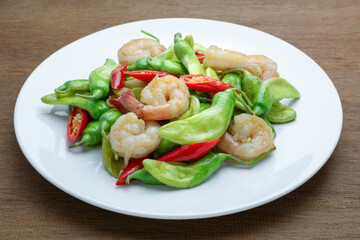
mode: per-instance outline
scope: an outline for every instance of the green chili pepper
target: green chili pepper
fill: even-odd
[[[78,96],[90,99],[99,99],[107,97],[109,95],[111,78],[111,72],[119,65],[115,64],[110,64],[112,65],[105,65],[98,68],[91,72],[89,78],[90,91],[91,95],[81,94],[77,93],[76,96]]]
[[[121,115],[121,114],[116,108],[112,108],[101,116],[99,120],[100,124],[100,131],[102,136],[104,140],[108,145],[112,151],[115,157],[115,159],[118,159],[118,154],[112,149],[109,138],[109,135],[111,127],[115,122]]]
[[[163,138],[162,138],[159,146],[154,153],[153,156],[156,159],[175,149],[180,146],[179,145],[179,144],[169,141]],[[200,102],[198,98],[194,96],[190,96],[190,103],[188,108],[178,119],[174,120],[174,121],[188,118],[200,112]]]
[[[179,144],[166,140],[167,139],[162,138],[159,146],[155,151],[153,155],[153,158],[157,159],[162,156],[170,152],[179,147]]]
[[[103,162],[106,169],[113,177],[117,178],[120,176],[120,172],[122,168],[124,160],[121,158],[116,160],[114,157],[114,155],[111,149],[108,145],[104,139],[101,140],[102,144]]]
[[[203,157],[195,162],[189,163],[178,162],[168,163],[149,159],[145,159],[143,162],[144,168],[156,179],[166,185],[178,188],[191,188],[196,186],[200,184],[209,178],[220,166],[222,162],[227,158],[222,155],[218,155],[210,152]]]
[[[129,184],[131,180],[135,179],[140,180],[146,184],[159,185],[163,184],[155,178],[144,168],[142,168],[129,175],[126,180],[126,183]]]
[[[193,50],[195,53],[199,51],[200,52],[201,52],[205,53],[206,49],[205,47],[198,43],[194,43]]]
[[[192,49],[194,48],[194,40],[192,35],[187,35],[184,39],[184,41],[188,42]]]
[[[172,119],[171,122],[174,121],[185,119],[190,117],[200,112],[200,102],[198,98],[196,96],[192,95],[191,94],[189,101],[189,106],[187,110],[179,117],[176,119]]]
[[[300,94],[295,87],[294,87],[288,82],[284,78],[274,77],[266,80],[262,83],[260,87],[255,96],[253,104],[253,110],[256,115],[260,116],[269,112],[272,106],[272,104],[285,98],[300,98]]]
[[[49,95],[42,96],[41,101],[46,104],[57,105],[71,105],[76,106],[85,110],[88,111],[92,118],[98,120],[102,114],[106,112],[110,109],[109,107],[104,100],[91,100],[76,96],[71,96],[62,98],[58,98],[57,99],[56,94],[49,94]]]
[[[200,105],[200,112],[201,112],[211,107],[211,104],[209,103],[205,103],[201,102]]]
[[[289,122],[295,120],[296,116],[296,111],[285,105],[280,103],[281,102],[274,102],[270,110],[266,115],[266,118],[272,123],[284,123]]]
[[[220,80],[218,76],[214,70],[212,68],[208,67],[207,69],[206,67],[205,75],[214,79],[219,80]]]
[[[237,68],[239,69],[233,69],[221,72],[219,75],[224,75],[229,73],[240,72],[242,75],[242,80],[241,82],[242,90],[247,93],[246,94],[250,101],[254,101],[253,100],[261,84],[261,82],[260,78],[243,69]]]
[[[131,90],[134,94],[137,100],[140,100],[141,94],[141,93],[143,89],[142,87],[135,87],[137,88],[132,88]]]
[[[241,85],[242,79],[242,77],[239,73],[235,72],[231,72],[233,73],[229,73],[224,76],[221,81],[230,85],[240,90],[242,89]]]
[[[157,71],[166,72],[170,74],[176,75],[178,76],[182,75],[186,75],[188,73],[187,70],[182,63],[178,62],[176,56],[175,57],[174,47],[172,44],[168,49],[154,57],[151,58],[151,57],[147,59],[147,64]]]
[[[97,144],[100,143],[101,139],[100,125],[99,121],[90,121],[84,130],[82,134],[82,138],[81,141],[78,142],[68,147],[71,147],[69,148],[80,146],[92,146]]]
[[[186,68],[188,70],[189,74],[199,74],[204,75],[204,70],[193,50],[189,43],[186,41],[181,39],[181,33],[176,33],[174,39],[174,43],[175,41],[174,47],[174,51],[177,57],[180,61]]]
[[[141,58],[137,60],[134,64],[130,65],[127,69],[127,71],[142,70],[154,70],[148,63],[148,58]]]
[[[107,58],[104,65],[113,65],[117,64],[113,59]]]
[[[75,93],[82,93],[89,92],[90,88],[88,79],[80,79],[78,80],[73,80],[67,81],[62,85],[58,87],[54,90],[58,98],[64,97],[71,96],[75,95]]]
[[[233,89],[228,89],[222,92],[218,92],[213,98],[211,107],[189,118],[169,123],[160,127],[158,132],[161,137],[173,142],[183,145],[196,143],[214,140],[220,138],[226,131],[230,122],[234,108],[235,100],[234,94],[236,94]]]

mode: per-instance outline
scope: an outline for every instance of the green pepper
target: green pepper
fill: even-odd
[[[252,74],[246,70],[238,68],[237,69],[233,69],[221,72],[220,75],[223,75],[236,72],[240,72],[242,75],[242,80],[241,82],[242,90],[247,93],[246,94],[250,101],[254,101],[253,100],[262,82],[258,76]]]
[[[76,94],[74,93],[82,93],[89,92],[90,88],[88,79],[79,79],[77,80],[73,80],[67,81],[63,84],[55,89],[56,96],[59,98],[63,97],[72,96]]]
[[[206,180],[219,168],[221,164],[226,158],[223,154],[218,155],[210,152],[203,157],[201,159],[191,163],[178,162],[168,163],[149,159],[145,159],[143,162],[144,168],[156,179],[162,183],[172,187],[181,188],[191,188],[196,186],[200,184]]]
[[[189,43],[186,41],[181,39],[181,35],[180,33],[176,33],[174,39],[175,44],[174,45],[174,51],[177,57],[180,61],[186,68],[188,70],[189,74],[199,74],[204,75],[204,70],[193,50]]]
[[[140,180],[146,184],[159,185],[163,184],[155,178],[144,168],[142,168],[129,175],[126,179],[126,183],[129,184],[131,180],[136,180],[134,179]]]
[[[296,116],[296,111],[285,105],[280,103],[281,102],[274,102],[270,110],[266,115],[266,118],[272,123],[284,123],[289,122],[295,120]]]
[[[175,119],[172,119],[171,122],[174,121],[185,119],[190,117],[200,112],[200,102],[198,98],[196,96],[192,95],[191,94],[189,101],[189,106],[185,112],[182,115]]]
[[[173,142],[183,145],[196,143],[214,140],[220,138],[226,131],[230,122],[234,108],[235,100],[234,93],[234,88],[228,89],[222,92],[218,92],[213,98],[211,107],[189,118],[168,123],[160,128],[158,132],[161,137]]]
[[[108,145],[104,139],[101,140],[102,144],[102,148],[103,158],[102,158],[105,168],[113,177],[117,178],[120,176],[120,172],[122,168],[124,161],[122,158],[116,160],[113,153],[111,149]]]
[[[159,146],[155,151],[153,155],[153,158],[157,159],[162,156],[170,152],[179,147],[179,144],[166,140],[167,139],[162,138]]]
[[[141,58],[137,60],[134,64],[130,65],[127,69],[127,71],[142,70],[154,70],[148,63],[148,59],[146,56],[145,58]]]
[[[175,149],[180,146],[179,145],[179,144],[169,141],[163,138],[162,138],[159,146],[154,153],[153,157],[156,159]],[[188,118],[200,112],[200,102],[198,98],[194,96],[190,96],[190,103],[188,109],[177,119],[172,121],[180,120]]]
[[[194,48],[194,40],[192,35],[187,35],[184,39],[184,41],[188,42],[192,49]]]
[[[100,131],[102,136],[104,140],[108,145],[112,151],[116,159],[118,158],[118,154],[112,149],[109,138],[109,134],[111,129],[111,127],[115,122],[121,115],[121,114],[116,108],[112,108],[101,116],[99,120],[100,124]]]
[[[242,89],[241,85],[242,81],[242,77],[239,73],[235,72],[231,72],[233,73],[229,73],[224,76],[221,81],[230,85],[240,90]]]
[[[147,59],[147,61],[148,65],[152,67],[154,70],[164,72],[178,76],[182,75],[186,75],[188,73],[187,70],[182,63],[178,62],[174,52],[174,45],[171,45],[168,49],[154,57],[151,58],[151,57]]]
[[[137,100],[140,100],[141,94],[141,93],[143,89],[142,87],[135,87],[137,88],[132,88],[131,90],[134,94]]]
[[[207,69],[206,67],[205,75],[214,79],[219,80],[220,80],[218,76],[214,70],[212,68],[208,67]]]
[[[62,98],[58,98],[57,99],[56,94],[49,94],[49,95],[42,96],[41,101],[46,104],[57,105],[71,105],[76,106],[87,111],[88,111],[92,118],[98,120],[102,114],[106,112],[110,109],[109,107],[104,100],[91,100],[76,96],[70,96]]]
[[[90,91],[90,95],[77,93],[76,96],[78,96],[90,99],[99,99],[107,97],[109,95],[111,79],[111,72],[119,65],[115,64],[110,64],[112,65],[105,65],[98,68],[91,72],[89,78]]]
[[[97,144],[100,143],[101,139],[101,136],[100,125],[99,121],[90,121],[84,130],[82,134],[82,138],[81,141],[78,142],[68,147],[71,147],[69,148],[80,146],[92,146]]]
[[[113,59],[107,58],[104,65],[112,65],[117,64]]]
[[[266,80],[262,83],[256,94],[254,98],[253,106],[253,110],[256,115],[260,116],[269,112],[273,104],[278,101],[285,98],[300,98],[300,94],[295,87],[294,87],[288,82],[284,78],[274,77]]]
[[[201,112],[211,107],[211,104],[209,103],[205,103],[201,102],[200,105],[200,112]]]

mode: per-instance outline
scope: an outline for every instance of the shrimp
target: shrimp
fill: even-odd
[[[140,39],[134,39],[128,42],[121,47],[118,51],[118,58],[120,63],[127,61],[129,65],[134,64],[138,59],[148,57],[153,57],[161,53],[167,49],[164,46],[152,39],[147,38],[144,38]]]
[[[261,76],[263,72],[268,70],[277,71],[277,66],[276,62],[265,56],[261,55],[247,55],[239,52],[228,50],[224,50],[215,46],[210,46],[205,53],[205,57],[203,63],[205,67],[210,67],[216,70],[222,71],[237,68],[241,68],[245,69],[254,74],[258,76]]]
[[[205,57],[203,61],[204,67],[210,67],[216,71],[223,71],[236,68],[241,68],[245,69],[258,76],[260,76],[262,72],[261,67],[257,64],[252,63],[248,61],[248,57],[244,54],[239,52],[228,50],[224,50],[213,45],[205,51]]]
[[[112,126],[110,130],[109,139],[112,147],[120,156],[124,158],[124,166],[126,166],[130,158],[140,158],[146,156],[158,148],[160,143],[161,138],[158,134],[158,129],[160,128],[160,124],[155,121],[145,121],[137,117],[135,113],[130,112],[119,117]]]
[[[267,152],[274,147],[273,137],[274,138],[272,130],[263,119],[254,115],[247,114],[243,113],[235,116],[234,119],[234,123],[230,126],[228,131],[222,136],[220,142],[216,145],[222,152],[228,153],[241,160],[246,161],[251,161],[259,157]]]
[[[187,110],[189,103],[190,93],[185,83],[181,80],[173,76],[169,75],[161,78],[156,76],[141,92],[140,102],[129,94],[123,93],[118,99],[119,101],[128,111],[135,112],[137,116],[146,120],[167,120],[179,117],[183,113]]]
[[[263,81],[270,78],[275,77],[279,77],[279,76],[278,72],[277,72],[273,70],[266,70],[261,74],[260,79]]]

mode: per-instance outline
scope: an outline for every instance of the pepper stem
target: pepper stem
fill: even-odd
[[[156,42],[160,43],[160,40],[158,38],[151,34],[143,30],[141,30],[141,32],[153,38]]]
[[[252,111],[250,106],[244,101],[242,97],[235,93],[239,92],[241,92],[239,93],[246,95],[243,92],[237,89],[234,89],[235,94],[234,95],[237,100],[242,103],[248,113],[254,115],[254,112]]]

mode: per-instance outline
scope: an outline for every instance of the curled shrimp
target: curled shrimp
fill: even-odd
[[[156,76],[141,92],[140,102],[130,94],[124,93],[118,99],[125,109],[134,113],[145,120],[167,120],[179,117],[183,113],[187,110],[189,103],[190,93],[185,83],[181,80],[173,76],[169,75],[161,78]]]
[[[160,124],[155,121],[145,121],[137,117],[135,113],[130,112],[119,117],[112,126],[110,130],[109,138],[111,146],[120,156],[124,158],[124,166],[126,166],[130,158],[140,158],[146,156],[158,148],[160,143],[161,138],[158,134],[158,129],[160,128]]]
[[[147,38],[144,38],[140,39],[134,39],[128,42],[121,47],[118,51],[118,58],[120,63],[127,61],[129,65],[135,63],[138,59],[146,57],[153,57],[161,53],[167,49],[164,46],[152,39]]]
[[[223,49],[219,48],[215,46],[210,46],[205,53],[205,57],[203,63],[205,67],[210,67],[215,70],[219,71],[223,71],[236,68],[241,68],[245,69],[254,74],[260,77],[264,71],[270,70],[276,72],[277,68],[277,64],[274,61],[267,57],[262,55],[248,55],[235,51]]]
[[[229,127],[228,131],[222,136],[220,142],[216,145],[222,152],[228,153],[241,160],[246,161],[250,161],[254,160],[274,148],[273,135],[272,129],[270,128],[264,120],[257,116],[243,113],[235,116],[234,119],[234,123]]]

